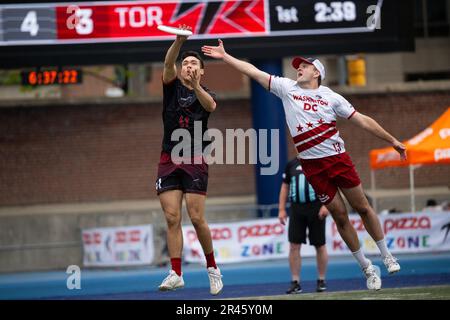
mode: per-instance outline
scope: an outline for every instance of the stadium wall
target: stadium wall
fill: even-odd
[[[157,101],[108,100],[76,102],[69,100],[65,102],[45,102],[2,103],[0,110],[0,272],[58,269],[65,269],[69,264],[82,264],[81,233],[82,228],[151,224],[155,226],[155,264],[164,262],[165,225],[154,190],[154,185],[162,135],[161,106]],[[360,112],[370,115],[400,139],[407,139],[433,122],[450,104],[450,91],[436,90],[424,92],[370,93],[363,94],[348,92],[344,94]],[[253,218],[253,210],[239,211],[233,208],[222,211],[213,211],[216,199],[226,196],[254,195],[254,169],[252,165],[212,165],[210,171],[209,196],[207,217],[210,222]],[[366,187],[370,187],[370,174],[368,164],[368,151],[386,144],[341,119],[338,126]],[[251,128],[250,102],[246,99],[219,100],[219,107],[210,120],[210,127],[223,131],[228,128]],[[427,166],[416,171],[416,185],[420,187],[449,186],[450,166]],[[407,188],[409,180],[407,169],[388,169],[377,172],[377,188]],[[289,155],[294,157],[294,148],[290,141]],[[232,204],[237,197],[221,202]],[[244,203],[255,203],[253,198]],[[21,207],[30,209],[21,212]],[[386,207],[395,205],[389,202]],[[189,221],[185,215],[184,223]]]
[[[161,106],[160,102],[102,100],[85,102],[57,102],[36,106],[29,102],[5,104],[0,108],[0,206],[65,203],[104,202],[120,200],[156,199],[154,187],[162,137]],[[402,140],[410,138],[430,124],[450,105],[450,91],[417,92],[345,94],[349,101],[361,112],[371,116],[378,121],[390,132]],[[210,169],[209,196],[253,195],[255,191],[253,165],[211,165]],[[370,172],[368,162],[368,153],[371,149],[386,146],[384,142],[343,120],[338,120],[338,127],[365,186],[370,187]],[[219,100],[217,111],[211,116],[209,127],[221,130],[239,128],[247,130],[252,124],[249,99]],[[449,185],[450,166],[427,166],[416,171],[416,186],[423,187]],[[377,171],[377,188],[407,188],[409,184],[408,169],[397,168]],[[290,157],[294,155],[293,145],[288,137]]]

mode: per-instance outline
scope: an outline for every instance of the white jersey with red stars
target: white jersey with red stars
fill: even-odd
[[[350,103],[344,98],[327,87],[321,86],[316,89],[303,89],[298,85],[296,81],[286,78],[271,76],[269,82],[269,91],[279,97],[282,101],[288,126],[300,159],[313,159],[327,157],[345,152],[344,142],[340,137],[336,125],[337,116],[344,118],[350,119],[356,111]]]

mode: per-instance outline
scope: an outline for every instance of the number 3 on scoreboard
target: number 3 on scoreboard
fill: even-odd
[[[67,18],[66,23],[67,29],[71,30],[75,28],[77,34],[83,35],[87,35],[93,33],[94,23],[91,17],[93,12],[92,9],[88,8],[80,9],[78,6],[72,5],[67,8],[66,13],[71,15]]]
[[[22,32],[29,32],[32,37],[33,35],[33,37],[37,35],[39,30],[39,24],[38,24],[36,11],[29,11],[25,17],[21,25],[20,30]]]
[[[93,32],[94,24],[92,18],[91,20],[92,13],[92,9],[80,9],[76,11],[76,15],[79,19],[79,21],[75,28],[77,33],[81,35],[87,35],[92,33]]]

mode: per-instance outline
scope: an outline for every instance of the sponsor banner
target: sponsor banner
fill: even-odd
[[[286,228],[275,218],[267,219],[218,224],[210,224],[210,228],[215,251],[215,258],[218,263],[228,263],[270,259],[287,257],[289,246],[287,240]],[[184,257],[187,262],[197,262],[204,263],[205,258],[195,230],[192,226],[183,226],[184,248]]]
[[[289,246],[287,235],[287,227],[280,224],[278,218],[272,218],[231,223],[210,224],[217,263],[228,263],[283,258],[288,258]],[[387,245],[392,253],[410,253],[446,251],[450,251],[450,212],[441,212],[439,213],[407,213],[379,216],[381,226],[384,232]],[[205,258],[194,228],[190,226],[183,226],[184,248],[184,259],[188,262],[194,262],[205,263]],[[327,249],[330,256],[345,255],[351,254],[338,232],[336,225],[332,219],[328,216],[326,224]],[[359,215],[349,215],[350,221],[356,230],[365,254],[380,254],[377,246],[367,232]],[[302,245],[302,256],[315,256],[315,248],[309,245]]]
[[[450,250],[450,235],[448,234],[450,229],[450,212],[441,212],[437,213],[413,213],[394,214],[383,216],[379,216],[382,229],[385,234],[385,238],[388,249],[393,253],[410,253],[427,252],[446,251]],[[336,225],[330,218],[327,224],[327,248],[330,255],[337,255],[350,253],[338,232]],[[361,244],[365,253],[370,254],[379,254],[379,251],[375,243],[365,229],[361,219],[358,215],[351,215],[350,220],[357,232]]]
[[[153,225],[141,225],[138,226],[86,229],[82,230],[82,236],[84,256],[83,261],[84,266],[126,266],[152,264],[154,256],[153,231]]]

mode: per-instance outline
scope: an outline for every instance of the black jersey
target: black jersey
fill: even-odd
[[[316,195],[312,186],[308,183],[301,167],[300,161],[296,158],[287,163],[283,176],[283,182],[289,184],[289,199],[291,203],[307,203],[312,202],[317,200]]]
[[[208,120],[210,113],[203,108],[196,96],[194,90],[191,90],[184,86],[178,78],[176,78],[169,83],[163,85],[163,111],[162,113],[164,129],[164,135],[162,144],[162,148],[164,152],[170,153],[173,147],[181,141],[171,141],[171,136],[174,130],[181,128],[188,130],[191,136],[191,155],[194,156],[194,139],[201,140],[201,144],[199,140],[197,144],[202,146],[202,151],[211,142],[202,140],[204,132],[207,130]],[[201,121],[202,127],[202,137],[194,137],[194,122]],[[206,87],[202,86],[202,88],[210,94],[215,101],[215,94],[209,91]]]

